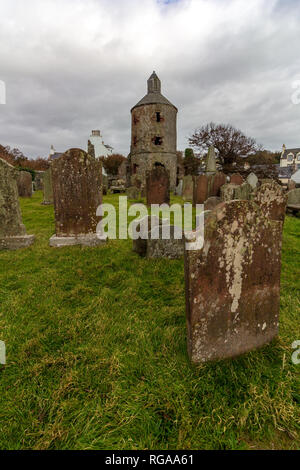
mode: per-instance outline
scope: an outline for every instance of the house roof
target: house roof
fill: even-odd
[[[293,153],[295,155],[298,153],[300,153],[300,148],[295,148],[291,149],[285,149],[284,153],[283,153],[281,158],[284,159],[286,159],[288,154],[291,153]]]
[[[55,152],[54,154],[50,155],[48,159],[50,160],[54,160],[58,158],[62,155],[64,154],[61,152]]]

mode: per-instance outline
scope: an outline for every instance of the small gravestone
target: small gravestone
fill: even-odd
[[[53,204],[53,192],[52,181],[51,168],[50,168],[44,172],[43,181],[43,200],[42,204],[45,205],[49,205]]]
[[[179,227],[167,224],[160,224],[152,227],[149,234],[149,238],[147,242],[147,250],[146,254],[147,258],[160,258],[177,259],[183,257],[184,250],[183,235],[181,228]]]
[[[32,182],[32,178],[31,173],[30,173],[26,171],[19,171],[17,180],[18,192],[19,196],[22,197],[31,197],[32,195],[33,187]]]
[[[27,235],[25,227],[22,222],[21,212],[20,209],[18,196],[17,179],[20,173],[16,169],[5,161],[0,158],[0,250],[8,249],[9,250],[13,250],[30,246],[34,241],[34,235]]]
[[[147,205],[149,206],[152,204],[169,204],[170,200],[170,182],[169,173],[163,166],[159,166],[146,172],[146,195]]]
[[[186,201],[193,201],[193,197],[194,185],[193,176],[191,175],[186,175],[185,177],[184,175],[183,181],[182,198]]]
[[[251,185],[246,182],[244,182],[236,187],[234,191],[234,199],[246,200],[250,200],[252,189]]]
[[[222,201],[226,202],[229,201],[233,200],[234,198],[235,191],[238,186],[238,185],[237,185],[229,183],[222,185],[220,189],[221,197]]]
[[[222,202],[222,200],[220,197],[212,196],[213,197],[209,197],[204,203],[204,210],[207,211],[213,210],[214,208]]]
[[[54,202],[56,235],[50,237],[50,246],[59,247],[78,244],[88,246],[95,246],[103,243],[103,240],[99,239],[96,233],[98,223],[100,222],[100,217],[96,216],[97,207],[102,203],[102,165],[100,160],[96,159],[80,149],[75,148],[67,151],[58,159],[53,161],[51,166]]]
[[[300,211],[300,188],[295,188],[287,193],[287,209],[293,212],[294,216],[295,215]]]
[[[149,232],[153,227],[162,223],[161,219],[156,216],[146,216],[142,218],[134,221],[133,220],[132,228],[135,234],[133,240],[133,251],[137,253],[141,256],[146,256],[147,252],[147,243],[149,236]]]
[[[282,188],[279,184],[272,180],[264,180],[264,182],[256,189],[252,195],[252,199],[262,210],[265,216],[272,220],[275,220],[283,222],[285,217],[287,201],[287,196],[284,192]]]
[[[133,186],[126,189],[126,194],[128,198],[128,199],[135,200],[139,198],[140,194],[139,190],[134,186]]]
[[[234,173],[236,174],[232,174],[230,178],[230,183],[240,185],[244,182],[243,177],[238,173]]]
[[[253,188],[251,189],[255,189],[257,187],[258,183],[258,179],[256,175],[252,172],[248,175],[248,176],[246,180],[246,182]]]
[[[209,214],[205,221],[204,245],[202,249],[185,251],[186,306],[188,350],[191,361],[197,363],[233,357],[269,343],[278,333],[279,315],[282,225],[282,223],[268,219],[254,202],[236,200],[220,204]]]
[[[209,178],[205,175],[207,174],[201,174],[203,175],[196,176],[194,179],[194,184],[193,201],[193,205],[199,204],[203,204],[208,197],[209,193]]]
[[[217,172],[216,165],[216,161],[215,150],[213,146],[210,146],[208,152],[207,158],[206,159],[205,172],[207,176],[212,175]]]
[[[34,183],[35,181],[36,190],[43,190],[43,183],[44,171],[36,171],[35,174],[35,178]]]

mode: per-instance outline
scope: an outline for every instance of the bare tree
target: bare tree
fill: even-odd
[[[248,155],[257,151],[261,150],[261,146],[259,146],[253,138],[245,136],[241,131],[228,124],[216,124],[212,122],[195,130],[194,134],[189,139],[189,144],[198,152],[208,151],[209,147],[213,146],[218,150],[220,162],[223,164],[231,164],[237,161],[239,157]]]

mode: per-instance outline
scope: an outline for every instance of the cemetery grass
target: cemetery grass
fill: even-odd
[[[53,206],[41,206],[42,194],[38,191],[31,199],[21,199],[23,219],[28,232],[36,235],[35,245],[27,249],[0,253],[0,339],[5,341],[7,349],[7,366],[0,366],[0,449],[295,449],[299,448],[299,366],[291,362],[292,342],[300,338],[299,324],[300,218],[287,216],[285,224],[283,249],[280,334],[271,344],[236,359],[197,366],[190,364],[186,350],[186,334],[183,260],[145,260],[131,251],[131,240],[113,240],[98,248],[69,247],[58,249],[48,247],[49,238],[54,232]],[[116,196],[105,196],[104,201],[118,203]]]

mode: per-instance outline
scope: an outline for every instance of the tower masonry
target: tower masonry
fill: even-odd
[[[176,183],[177,159],[176,151],[177,137],[177,130],[176,125],[178,109],[161,94],[161,82],[154,71],[147,82],[148,88],[148,92],[131,110],[131,131],[130,170],[132,177],[139,178],[144,185],[147,171],[159,166],[163,166],[170,172],[170,189],[174,191]]]

